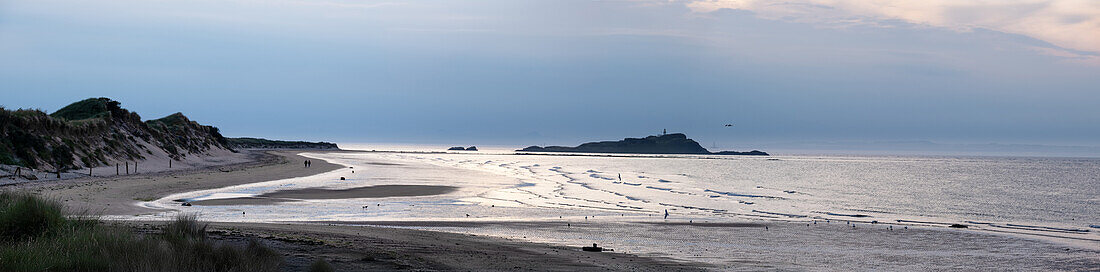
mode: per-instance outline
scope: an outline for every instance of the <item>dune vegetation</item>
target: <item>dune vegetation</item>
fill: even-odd
[[[77,214],[70,214],[56,201],[24,193],[12,192],[0,192],[0,271],[278,271],[283,260],[280,254],[254,241],[245,246],[234,246],[220,244],[207,237],[206,227],[191,216],[181,216],[163,226],[159,232],[139,234],[129,227],[109,226],[94,218]],[[330,268],[325,264],[317,264],[321,269]]]
[[[189,119],[179,112],[163,118],[143,121],[140,115],[122,108],[120,103],[107,98],[90,98],[69,105],[49,114],[41,110],[33,109],[8,110],[0,107],[0,164],[4,164],[51,171],[78,169],[115,164],[119,162],[144,159],[156,149],[163,150],[171,159],[179,160],[192,154],[202,154],[212,149],[232,149],[216,127],[202,125]]]

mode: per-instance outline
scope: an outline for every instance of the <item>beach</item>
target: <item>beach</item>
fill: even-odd
[[[547,165],[533,166],[504,160],[543,159],[547,156],[367,152],[353,151],[286,151],[248,151],[253,161],[214,167],[122,177],[29,184],[18,188],[57,198],[76,210],[86,210],[138,230],[152,228],[176,214],[196,214],[209,221],[212,238],[229,243],[242,243],[254,238],[284,254],[289,271],[306,266],[314,258],[325,258],[340,270],[526,270],[549,271],[605,270],[654,271],[698,270],[741,271],[826,269],[833,270],[936,270],[951,269],[1087,270],[1100,264],[1100,252],[1089,234],[1042,232],[969,224],[970,229],[950,228],[942,223],[889,220],[878,212],[866,217],[837,212],[830,217],[799,217],[798,210],[772,210],[762,198],[770,194],[730,194],[749,201],[719,201],[748,207],[757,213],[721,212],[711,208],[664,202],[661,196],[692,197],[711,189],[692,191],[682,175],[658,178],[658,173],[645,173],[654,186],[642,186],[635,172],[622,184],[603,172]],[[512,169],[531,169],[538,167],[560,179],[562,183],[520,179]],[[596,169],[610,167],[606,158],[562,157]],[[673,217],[662,219],[658,208],[629,209],[659,202],[670,209]],[[581,252],[579,247],[593,243],[616,250],[602,253]],[[793,192],[770,200],[783,204],[796,200]],[[686,160],[682,158],[623,158],[651,163],[655,160]],[[616,201],[593,193],[638,202]],[[305,159],[313,162],[312,168],[301,165]],[[616,191],[613,186],[638,189]],[[777,163],[762,159],[759,164]]]
[[[248,240],[256,239],[283,254],[287,262],[284,271],[300,271],[318,258],[326,259],[340,271],[396,270],[499,271],[531,270],[544,271],[595,271],[618,270],[643,271],[697,271],[706,265],[655,257],[642,257],[625,254],[581,252],[578,247],[566,247],[473,235],[394,228],[336,225],[324,223],[292,224],[212,222],[209,227],[211,237],[220,242],[245,244]],[[157,214],[164,211],[135,204],[177,193],[313,175],[339,169],[343,166],[298,155],[306,151],[282,150],[278,151],[244,151],[251,159],[247,161],[187,170],[156,172],[116,177],[90,178],[18,184],[4,189],[23,190],[60,200],[71,210],[112,218]],[[133,228],[138,232],[157,228],[162,221],[116,220],[113,224]],[[386,189],[394,195],[408,195],[407,188]],[[301,163],[311,159],[312,166],[307,168]],[[350,151],[319,151],[337,153]]]

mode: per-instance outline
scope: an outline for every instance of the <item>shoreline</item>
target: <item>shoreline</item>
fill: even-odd
[[[536,239],[530,240],[519,235],[492,235],[481,227],[518,230],[522,233],[554,227],[561,222],[424,221],[298,221],[258,223],[236,222],[208,222],[212,238],[219,242],[236,243],[257,240],[284,254],[288,262],[283,271],[296,271],[306,267],[315,258],[325,258],[340,270],[522,270],[573,271],[582,270],[683,271],[765,268],[784,263],[776,260],[708,260],[676,258],[647,250],[619,248],[613,253],[584,253],[579,248],[587,239],[558,241]],[[154,213],[162,211],[134,205],[139,200],[122,197],[126,193],[138,192],[156,199],[179,193],[319,174],[348,167],[301,153],[339,153],[356,151],[285,150],[267,151],[251,150],[253,161],[199,169],[86,180],[69,180],[59,183],[17,187],[25,187],[83,209],[99,207],[98,213],[128,216]],[[968,256],[984,254],[982,249],[959,252],[951,249],[950,243],[959,242],[978,247],[996,248],[1000,246],[1041,248],[1043,252],[1050,252],[1060,244],[1076,248],[1081,247],[1014,233],[994,233],[977,229],[963,230],[911,225],[913,233],[938,242],[931,242],[868,227],[831,229],[807,229],[800,227],[803,223],[766,220],[738,222],[634,222],[657,227],[678,228],[706,228],[733,236],[748,235],[737,239],[757,239],[764,236],[762,247],[790,247],[792,241],[815,241],[828,246],[855,241],[868,235],[881,236],[863,246],[874,247],[905,241],[919,247],[933,247],[933,252],[950,249],[953,255]],[[107,222],[139,231],[164,223],[124,219]],[[612,229],[633,224],[580,223],[573,226],[592,230]],[[302,167],[301,160],[313,159],[313,169]],[[533,269],[529,263],[547,263]],[[1000,241],[991,245],[987,240]],[[1050,260],[1040,259],[1043,264]]]
[[[199,168],[105,177],[94,177],[45,182],[27,183],[8,186],[17,190],[22,190],[56,199],[74,211],[105,215],[135,215],[152,213],[160,210],[139,206],[136,203],[158,199],[176,193],[208,189],[288,178],[308,176],[332,171],[344,167],[321,160],[306,168],[298,163],[307,159],[315,160],[297,154],[307,151],[273,150],[247,150],[250,161]]]
[[[519,270],[560,271],[593,271],[620,270],[643,271],[703,271],[707,265],[657,257],[644,257],[619,253],[597,253],[583,252],[576,248],[482,236],[437,231],[327,224],[234,223],[226,222],[204,222],[215,241],[231,244],[257,240],[283,254],[286,261],[282,271],[301,271],[317,258],[327,259],[339,271],[382,270],[447,270],[506,271]],[[202,168],[108,177],[95,177],[14,185],[3,188],[26,191],[58,200],[70,210],[103,216],[133,216],[164,211],[136,205],[140,202],[158,199],[178,193],[320,174],[347,167],[302,155],[311,152],[339,153],[359,151],[299,150],[247,150],[250,161]],[[108,224],[129,228],[139,234],[160,226],[163,222],[107,220]],[[312,160],[312,166],[306,169],[301,162],[307,159]]]

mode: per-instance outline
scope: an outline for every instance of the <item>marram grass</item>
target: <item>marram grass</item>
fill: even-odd
[[[62,206],[55,201],[24,193],[0,192],[0,267],[1,271],[277,271],[282,262],[281,255],[254,241],[243,247],[216,244],[206,237],[205,227],[192,216],[182,216],[167,224],[161,233],[138,235],[128,228],[106,226],[93,219],[72,219],[88,217],[66,215]]]

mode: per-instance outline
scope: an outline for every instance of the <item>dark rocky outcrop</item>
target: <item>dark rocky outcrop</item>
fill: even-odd
[[[769,155],[768,153],[761,151],[757,150],[754,150],[745,152],[731,151],[725,151],[715,152],[711,154],[718,155],[758,155],[765,156]]]
[[[769,155],[764,152],[755,150],[748,152],[724,151],[713,153],[704,148],[700,144],[681,133],[675,133],[656,136],[650,136],[643,138],[629,138],[619,141],[608,141],[584,143],[576,147],[552,146],[543,147],[532,146],[516,151],[527,152],[570,152],[593,153],[618,153],[641,154],[686,154],[741,155]]]
[[[339,149],[338,144],[327,142],[317,142],[295,141],[269,140],[267,139],[243,137],[241,138],[227,138],[229,145],[234,148],[243,149]]]

